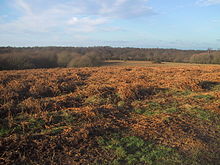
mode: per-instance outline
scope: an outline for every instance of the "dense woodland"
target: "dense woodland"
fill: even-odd
[[[196,63],[207,63],[220,64],[220,52],[216,51],[192,50],[164,49],[154,48],[123,48],[101,47],[43,47],[16,48],[10,47],[0,47],[0,70],[26,69],[37,68],[43,68],[66,67],[83,67],[98,66],[102,65],[105,60],[139,60],[143,61],[164,62],[178,62],[189,63],[187,62]]]

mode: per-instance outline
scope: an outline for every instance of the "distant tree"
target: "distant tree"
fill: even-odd
[[[212,63],[215,64],[220,64],[220,51],[215,52],[212,56],[213,58],[212,59]]]
[[[123,60],[144,60],[158,61],[158,58],[160,61],[179,62],[187,62],[191,61],[201,63],[218,63],[219,58],[215,51],[211,51],[211,56],[207,57],[207,51],[193,50],[162,49],[156,48],[123,48],[101,47],[39,47],[17,48],[9,47],[0,47],[0,69],[15,69],[38,68],[47,68],[62,67],[71,66],[71,63],[77,66],[93,66],[100,65],[104,59],[113,60],[119,60],[120,58]],[[205,52],[206,56],[199,56]],[[201,54],[198,56],[195,54]]]
[[[74,58],[69,62],[68,67],[90,67],[99,66],[103,63],[103,59],[99,56],[96,55],[95,52],[90,52],[82,56],[77,56],[79,57]]]
[[[7,69],[15,70],[22,69],[28,69],[35,68],[35,65],[31,62],[31,58],[27,56],[23,55],[17,55],[11,54],[5,59],[5,63],[6,63],[8,68]]]
[[[73,59],[80,57],[80,54],[72,52],[63,51],[57,54],[57,63],[59,67],[67,67],[70,61]]]
[[[220,52],[218,51],[214,52],[213,52],[209,54],[207,53],[196,54],[191,57],[190,60],[191,63],[195,63],[208,64],[213,64],[211,63],[216,64],[220,64]]]
[[[208,49],[208,55],[212,54],[211,53],[211,50],[213,49],[209,48]]]

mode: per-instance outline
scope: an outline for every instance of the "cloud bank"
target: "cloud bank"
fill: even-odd
[[[90,32],[102,29],[102,30],[109,29],[119,29],[121,28],[110,25],[112,21],[120,19],[136,19],[140,17],[144,17],[147,15],[153,14],[153,10],[147,4],[149,0],[135,0],[137,1],[129,0],[67,0],[69,1],[61,0],[51,0],[47,1],[39,0],[15,0],[9,5],[17,11],[19,16],[10,21],[6,23],[0,23],[0,31],[11,32],[16,30],[17,33],[21,32],[40,33],[56,31],[77,32]]]

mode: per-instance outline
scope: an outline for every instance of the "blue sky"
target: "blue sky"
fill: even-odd
[[[0,46],[105,46],[128,47],[155,47],[168,48],[191,49],[205,49],[209,48],[220,49],[220,0],[128,0],[0,0]]]

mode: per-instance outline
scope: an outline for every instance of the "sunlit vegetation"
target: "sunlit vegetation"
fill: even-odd
[[[193,164],[198,165],[219,164],[220,158],[220,65],[185,65],[179,66],[173,65],[164,67],[163,64],[152,67],[118,67],[106,66],[100,67],[37,69],[0,72],[0,164],[10,165],[15,164],[84,164],[116,164],[120,165],[129,164],[144,164],[148,165],[161,164],[175,164],[184,165]],[[77,56],[71,53],[67,56],[60,54],[59,65],[64,66],[71,61],[69,56]],[[91,54],[85,53],[87,57],[96,58]]]
[[[214,51],[214,52],[197,54],[193,55],[190,59],[190,62],[194,63],[207,64],[220,64],[220,51]]]

